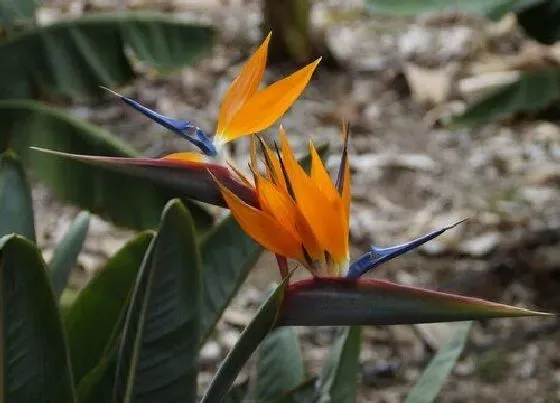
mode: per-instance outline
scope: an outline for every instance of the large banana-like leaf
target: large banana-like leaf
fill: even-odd
[[[98,365],[104,355],[112,349],[116,336],[120,330],[119,324],[124,320],[125,309],[138,272],[149,244],[153,238],[153,233],[146,231],[127,243],[114,255],[80,293],[65,316],[64,321],[68,339],[72,362],[74,377],[77,384]]]
[[[118,352],[114,402],[177,402],[194,403],[196,399],[197,361],[200,342],[201,265],[195,232],[188,212],[178,199],[169,202],[164,210],[158,232],[147,252],[138,276],[128,310]]]
[[[75,402],[75,395],[68,351],[59,311],[47,275],[47,270],[39,252],[31,242],[17,235],[8,235],[0,240],[0,357],[2,368],[0,375],[0,402],[31,402],[35,401],[69,403]]]
[[[0,26],[7,26],[7,27],[33,19],[36,7],[41,4],[41,0],[0,0]]]
[[[391,0],[366,0],[366,6],[373,12],[385,14],[400,15],[413,15],[428,12],[439,12],[443,10],[450,9],[487,16],[497,19],[506,14],[516,12],[532,5],[544,1],[542,0],[456,0],[452,1],[446,0],[401,0],[397,1]]]
[[[42,95],[60,96],[73,99],[79,99],[101,93],[100,86],[113,87],[126,83],[136,76],[125,50],[130,49],[138,60],[159,71],[169,71],[194,62],[204,53],[211,49],[214,35],[212,27],[178,21],[168,14],[152,13],[124,13],[87,14],[83,17],[29,30],[0,45],[0,98],[36,98]]]
[[[30,240],[35,242],[35,232],[33,206],[30,187],[21,160],[12,153],[8,152],[0,156],[0,237],[10,233],[17,233]]]
[[[385,280],[369,279],[350,280],[342,278],[314,278],[316,279],[302,280],[290,284],[277,324],[282,325],[332,326],[345,325],[385,325],[461,321],[501,317],[538,316],[548,316],[548,314],[491,302],[475,298],[467,297],[396,284]]]
[[[304,382],[305,378],[305,373],[300,345],[297,336],[292,327],[282,327],[274,330],[268,335],[260,346],[258,352],[255,400],[264,403],[269,403],[276,402],[278,398],[290,392]]]
[[[499,88],[473,103],[461,114],[453,118],[452,123],[456,125],[475,126],[489,121],[507,118],[521,112],[533,112],[552,105],[560,100],[560,70],[543,70],[523,73],[517,81]]]
[[[29,168],[33,176],[48,185],[60,199],[69,201],[120,225],[137,229],[154,228],[159,221],[160,214],[167,201],[175,197],[184,197],[175,188],[164,182],[131,176],[100,167],[93,167],[68,159],[47,156],[31,150],[30,146],[44,147],[71,153],[133,157],[138,156],[137,152],[105,131],[87,123],[69,116],[67,112],[47,106],[35,101],[0,101],[0,150],[10,148],[17,152]],[[212,224],[212,218],[206,210],[199,205],[184,198],[184,202],[188,207],[195,221],[197,228],[206,229]]]

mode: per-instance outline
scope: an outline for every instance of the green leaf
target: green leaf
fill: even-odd
[[[471,328],[472,322],[465,322],[457,325],[455,333],[452,336],[441,348],[436,355],[431,361],[428,367],[424,372],[413,388],[408,394],[404,403],[432,403],[436,398],[447,377],[453,368],[462,351],[467,340]]]
[[[48,185],[58,197],[122,226],[142,230],[156,227],[162,210],[168,200],[183,195],[174,188],[166,184],[152,181],[148,178],[140,178],[97,167],[93,167],[74,161],[42,154],[30,149],[30,146],[44,147],[71,153],[134,157],[138,155],[134,150],[116,139],[107,132],[85,122],[71,117],[63,110],[46,106],[34,101],[0,101],[0,149],[11,148],[20,155],[26,166],[30,167],[33,176]],[[214,220],[202,206],[185,199],[185,203],[191,212],[199,229],[207,229]]]
[[[65,403],[75,401],[75,395],[69,357],[59,312],[46,272],[46,268],[40,253],[30,241],[16,235],[9,235],[0,240],[0,356],[2,360],[2,370],[0,386],[0,400],[4,402],[21,402],[44,401]]]
[[[230,390],[221,403],[243,403],[248,395],[249,385],[249,381],[245,379],[245,381],[234,385]]]
[[[453,118],[451,124],[456,125],[475,126],[492,120],[496,120],[508,117],[520,112],[524,112],[537,111],[552,104],[560,99],[560,71],[549,70],[551,71],[537,71],[525,73],[520,77],[518,81],[500,88],[472,104],[460,115]]]
[[[229,216],[218,225],[213,228],[204,238],[201,243],[202,269],[202,340],[206,339],[211,333],[222,314],[241,285],[247,277],[250,269],[254,266],[263,249],[260,245],[251,239],[239,226],[233,217]]]
[[[280,396],[295,388],[304,381],[304,373],[303,360],[297,336],[291,327],[283,327],[276,329],[269,334],[261,344],[258,351],[256,393],[256,401],[264,403],[274,401]]]
[[[116,333],[119,329],[119,323],[123,320],[127,302],[146,251],[153,237],[153,232],[145,232],[140,234],[121,248],[79,294],[64,319],[71,356],[74,378],[78,384],[85,375],[94,369],[115,342]]]
[[[544,0],[455,0],[451,1],[447,0],[401,0],[397,1],[391,0],[366,0],[366,4],[370,11],[375,13],[395,15],[414,15],[429,12],[440,12],[444,10],[456,10],[461,12],[478,14],[498,19],[509,12],[514,12]]]
[[[3,154],[0,158],[0,236],[12,233],[17,233],[30,240],[35,242],[35,235],[33,206],[31,192],[24,169],[20,160],[12,153],[8,152]]]
[[[88,212],[81,212],[71,224],[63,239],[59,243],[55,249],[52,257],[48,265],[51,273],[51,280],[55,296],[58,299],[67,284],[70,273],[75,264],[86,237],[89,226],[89,222],[90,216]]]
[[[273,401],[275,403],[305,403],[314,402],[316,392],[317,378],[309,378],[304,381],[288,392]]]
[[[41,4],[41,0],[0,0],[0,26],[10,26],[23,21],[33,19],[35,11],[35,8]]]
[[[460,321],[501,317],[542,316],[550,316],[550,314],[532,311],[478,299],[396,284],[385,280],[369,279],[350,280],[343,278],[316,278],[291,282],[278,321],[278,325],[334,326],[355,325],[386,325]]]
[[[205,52],[210,51],[213,44],[214,34],[212,27],[178,21],[169,14],[119,12],[115,13],[87,14],[80,18],[63,21],[29,30],[0,45],[0,58],[4,61],[0,66],[0,98],[36,98],[40,95],[60,96],[71,99],[78,99],[101,94],[100,86],[111,87],[120,86],[134,79],[136,75],[126,53],[127,48],[131,49],[138,60],[159,71],[168,72],[197,61]]]
[[[327,401],[333,403],[355,403],[357,400],[357,384],[359,365],[359,360],[361,333],[359,326],[341,328],[341,333],[335,342],[330,355],[322,369],[321,375],[319,379],[319,386],[318,391],[319,397],[318,401]]]
[[[222,401],[242,368],[261,342],[271,330],[274,324],[281,304],[287,281],[286,279],[282,284],[280,284],[261,306],[254,318],[244,330],[236,344],[221,364],[202,400],[201,403],[218,403]]]
[[[81,403],[87,403],[110,402],[113,396],[113,391],[115,383],[116,359],[116,344],[111,350],[104,355],[98,365],[85,375],[80,382],[77,389],[78,401]]]
[[[114,402],[195,402],[197,381],[197,358],[200,341],[201,263],[191,217],[179,200],[169,201],[164,211],[158,232],[146,255],[136,283],[127,314],[117,358],[117,381]]]

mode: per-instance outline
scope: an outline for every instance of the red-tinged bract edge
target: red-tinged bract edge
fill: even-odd
[[[291,283],[287,290],[277,325],[335,326],[348,325],[387,325],[460,321],[502,317],[537,316],[550,316],[551,314],[537,312],[475,298],[435,291],[422,288],[401,285],[384,280],[374,279],[320,278],[311,278]]]
[[[221,183],[237,195],[248,204],[256,205],[256,196],[253,189],[234,176],[228,168],[219,164],[203,162],[188,162],[169,159],[94,156],[72,154],[34,147],[35,150],[57,156],[94,165],[102,166],[111,171],[128,174],[152,182],[165,184],[175,189],[183,195],[194,200],[224,207],[226,206],[218,187],[212,178],[213,174]]]

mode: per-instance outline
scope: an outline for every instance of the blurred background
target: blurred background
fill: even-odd
[[[423,1],[419,0],[185,0],[153,1],[131,0],[0,0],[0,125],[2,148],[15,147],[32,169],[37,164],[27,147],[48,145],[61,151],[95,154],[95,138],[73,136],[86,125],[107,131],[142,155],[152,157],[189,149],[189,144],[156,125],[98,87],[104,84],[166,115],[191,121],[211,134],[215,128],[221,98],[242,65],[267,32],[273,31],[266,81],[271,82],[319,56],[324,57],[308,89],[281,121],[298,153],[305,152],[307,141],[330,144],[329,166],[334,169],[339,157],[341,120],[349,120],[351,130],[350,151],[353,191],[351,238],[355,257],[369,245],[392,246],[468,216],[468,222],[370,274],[400,283],[456,292],[520,306],[560,312],[560,44],[560,0]],[[442,402],[547,402],[560,401],[560,322],[529,319],[499,320],[476,324],[471,341],[438,400]],[[361,360],[361,401],[365,402],[399,402],[449,332],[447,324],[365,328]],[[266,287],[278,278],[273,257],[265,253],[202,353],[202,383],[206,382],[253,315]],[[85,193],[96,199],[105,197],[77,178],[70,190],[60,192],[66,179],[58,180],[55,192],[42,181],[47,173],[31,169],[38,241],[47,256],[79,210],[70,203]],[[127,220],[93,219],[87,242],[71,280],[74,287],[80,288],[100,265],[132,236]],[[332,328],[301,328],[305,359],[310,371],[317,368],[331,347]],[[248,140],[243,138],[230,146],[231,160],[239,167],[247,166]],[[135,205],[121,205],[115,199],[114,209],[135,209]],[[60,116],[71,116],[71,124],[60,122]],[[277,125],[264,133],[276,137]]]

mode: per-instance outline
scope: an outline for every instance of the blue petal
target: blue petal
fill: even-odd
[[[350,266],[347,276],[349,278],[358,278],[365,274],[370,270],[390,260],[403,254],[420,246],[426,242],[437,237],[446,231],[453,228],[467,219],[464,219],[453,224],[438,230],[429,233],[421,237],[403,244],[386,248],[370,247],[370,250],[353,262]]]
[[[190,122],[178,119],[171,118],[160,114],[144,106],[131,98],[125,97],[107,88],[103,87],[108,91],[117,96],[125,103],[143,114],[157,123],[190,142],[201,150],[205,154],[213,157],[217,155],[217,151],[210,139],[201,129]],[[194,132],[194,137],[191,133]]]

